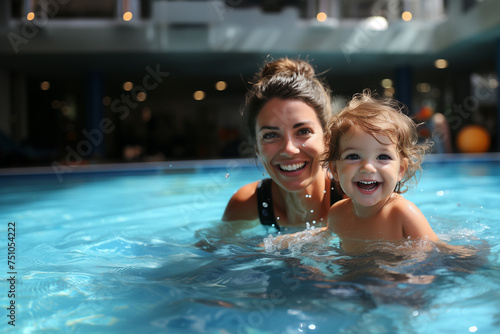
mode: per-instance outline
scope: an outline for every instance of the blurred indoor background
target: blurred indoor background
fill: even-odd
[[[285,56],[309,60],[326,79],[331,87],[334,109],[340,109],[352,95],[368,87],[383,96],[393,97],[406,104],[416,121],[425,123],[420,128],[420,137],[435,140],[434,153],[498,152],[500,148],[498,76],[500,72],[500,1],[494,0],[212,0],[205,1],[125,0],[4,0],[0,8],[0,167],[67,165],[136,161],[163,161],[242,157],[254,151],[248,144],[240,112],[252,76],[266,60]]]

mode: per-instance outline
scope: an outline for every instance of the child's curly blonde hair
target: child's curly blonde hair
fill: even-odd
[[[350,102],[337,114],[332,116],[327,125],[326,137],[327,147],[323,161],[325,165],[340,159],[340,139],[342,135],[347,133],[354,125],[361,127],[363,131],[372,135],[382,134],[387,136],[391,141],[397,145],[397,150],[401,159],[407,161],[408,166],[405,174],[394,190],[397,193],[405,193],[408,189],[407,182],[416,184],[418,180],[416,172],[422,170],[421,165],[424,153],[430,149],[430,142],[418,143],[417,125],[403,112],[404,106],[396,100],[379,98],[369,90],[365,89],[362,94],[356,94]],[[336,189],[341,193],[341,187],[337,182]]]

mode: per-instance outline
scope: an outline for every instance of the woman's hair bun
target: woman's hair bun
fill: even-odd
[[[315,70],[308,62],[301,60],[296,59],[294,60],[286,58],[283,58],[278,60],[270,62],[265,64],[261,71],[260,76],[261,79],[268,77],[279,75],[292,77],[293,76],[302,75],[305,77],[312,79],[315,75]]]

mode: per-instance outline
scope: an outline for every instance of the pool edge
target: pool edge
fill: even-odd
[[[195,170],[213,168],[256,167],[256,159],[242,158],[236,158],[234,159],[191,160],[173,161],[149,162],[117,163],[89,164],[83,165],[62,165],[50,166],[28,167],[0,168],[0,176],[44,175],[55,174],[71,174],[113,172],[119,171],[124,172],[148,172],[172,170],[172,171],[187,170]]]
[[[235,158],[233,159],[190,160],[151,162],[117,163],[110,163],[79,165],[69,166],[63,165],[51,166],[29,167],[0,168],[0,176],[44,175],[57,174],[79,174],[111,172],[161,172],[170,170],[174,171],[185,170],[197,170],[211,168],[255,167],[261,164],[254,158]],[[429,154],[424,157],[424,163],[442,163],[465,162],[477,162],[500,161],[500,151],[493,153],[471,154],[454,153],[452,154]]]

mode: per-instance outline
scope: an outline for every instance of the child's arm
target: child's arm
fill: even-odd
[[[409,201],[405,199],[399,201],[395,208],[398,212],[398,216],[399,216],[403,224],[403,234],[405,238],[416,238],[427,237],[433,242],[439,241],[439,239],[433,230],[425,217],[416,205]]]

